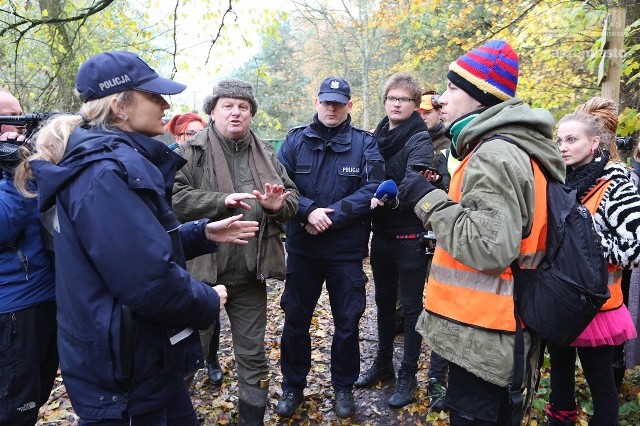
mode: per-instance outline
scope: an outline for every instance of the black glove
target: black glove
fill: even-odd
[[[436,188],[422,175],[412,173],[407,176],[403,180],[398,189],[399,200],[414,205],[418,203],[420,199]]]

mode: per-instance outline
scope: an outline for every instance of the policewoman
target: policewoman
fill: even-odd
[[[33,197],[26,189],[27,179],[36,178],[40,211],[55,209],[51,225],[55,252],[58,341],[60,364],[65,386],[81,425],[199,425],[183,378],[186,373],[200,368],[203,364],[197,329],[207,327],[216,320],[226,299],[226,287],[212,288],[190,277],[185,268],[185,259],[217,250],[214,241],[241,242],[256,233],[258,223],[238,221],[239,215],[217,223],[203,220],[180,224],[171,209],[171,191],[176,171],[185,161],[152,137],[164,133],[162,117],[169,105],[162,95],[182,93],[184,85],[162,78],[135,54],[128,52],[105,52],[88,59],[78,70],[75,87],[83,103],[77,115],[60,115],[40,130],[36,137],[36,152],[16,170],[16,186]]]
[[[384,164],[373,137],[365,131],[352,127],[350,113],[352,106],[349,83],[338,77],[329,77],[322,82],[315,103],[316,113],[311,124],[292,129],[286,137],[278,154],[278,158],[300,191],[298,214],[286,223],[286,247],[288,255],[285,289],[280,303],[286,315],[281,341],[282,394],[276,410],[278,415],[289,418],[303,401],[303,394],[311,364],[311,345],[309,330],[313,313],[325,281],[329,296],[335,327],[332,343],[331,360],[331,380],[335,393],[335,409],[338,417],[350,417],[355,411],[352,389],[359,373],[359,321],[365,307],[365,285],[367,278],[363,271],[362,262],[368,251],[370,200],[384,175]]]

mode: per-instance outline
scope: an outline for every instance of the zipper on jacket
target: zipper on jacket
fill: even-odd
[[[15,247],[14,248],[19,259],[23,266],[25,273],[25,280],[28,281],[29,279],[29,261],[25,254],[19,248]]]
[[[11,333],[14,337],[17,333],[16,326],[17,321],[15,313],[11,313]]]

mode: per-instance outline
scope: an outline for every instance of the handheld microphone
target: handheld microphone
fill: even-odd
[[[375,193],[374,197],[383,202],[385,202],[395,198],[398,193],[398,188],[395,182],[391,178],[381,183],[378,187]]]

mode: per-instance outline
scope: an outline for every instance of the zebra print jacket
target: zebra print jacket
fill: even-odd
[[[600,180],[606,179],[611,181],[594,217],[596,229],[600,235],[605,257],[609,263],[623,267],[638,267],[640,263],[640,196],[636,187],[631,178],[630,170],[621,162],[609,162],[606,166]]]

